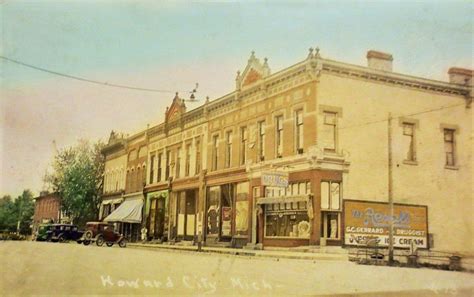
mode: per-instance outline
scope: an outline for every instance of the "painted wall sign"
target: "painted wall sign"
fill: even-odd
[[[263,172],[261,176],[261,182],[263,186],[281,187],[285,188],[288,187],[289,174],[285,172]]]
[[[384,203],[364,201],[358,201],[344,200],[344,241],[346,245],[365,245],[367,238],[375,238],[380,246],[388,246],[389,242],[389,231],[390,221],[393,220],[394,231],[393,235],[394,241],[394,247],[405,248],[410,248],[412,245],[417,248],[428,248],[428,236],[427,207],[410,205],[398,204],[394,204],[394,215],[392,219],[390,216],[390,208],[388,203]]]

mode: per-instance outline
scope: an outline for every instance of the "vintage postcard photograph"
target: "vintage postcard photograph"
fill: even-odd
[[[358,296],[383,297],[474,296],[473,80],[474,2],[467,0],[382,0],[246,1],[56,0],[2,0],[0,10],[0,296]]]

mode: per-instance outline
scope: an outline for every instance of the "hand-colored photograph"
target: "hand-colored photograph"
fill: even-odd
[[[212,1],[2,0],[0,9],[0,296],[270,296],[413,297],[474,295],[473,99],[474,7],[471,1],[344,0],[286,1]]]

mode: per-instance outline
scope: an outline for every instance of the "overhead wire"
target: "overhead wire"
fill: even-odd
[[[134,90],[151,92],[168,93],[175,93],[175,91],[159,89],[155,89],[138,87],[126,85],[116,84],[107,82],[103,82],[94,80],[73,75],[63,73],[51,70],[33,65],[20,61],[16,60],[0,55],[0,58],[7,61],[26,67],[33,69],[51,74],[68,78],[84,82],[92,83],[94,84],[112,87]]]

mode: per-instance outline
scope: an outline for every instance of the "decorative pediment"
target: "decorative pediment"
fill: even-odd
[[[165,121],[167,122],[175,120],[173,119],[178,119],[180,116],[186,112],[186,107],[184,101],[184,100],[179,97],[178,93],[177,92],[170,107],[167,107],[167,109],[165,115]]]
[[[238,70],[236,80],[236,88],[239,89],[253,84],[270,75],[270,69],[268,65],[268,59],[266,58],[264,59],[264,63],[262,64],[259,59],[255,57],[255,52],[252,51],[251,55],[249,59],[246,67],[242,74]]]

